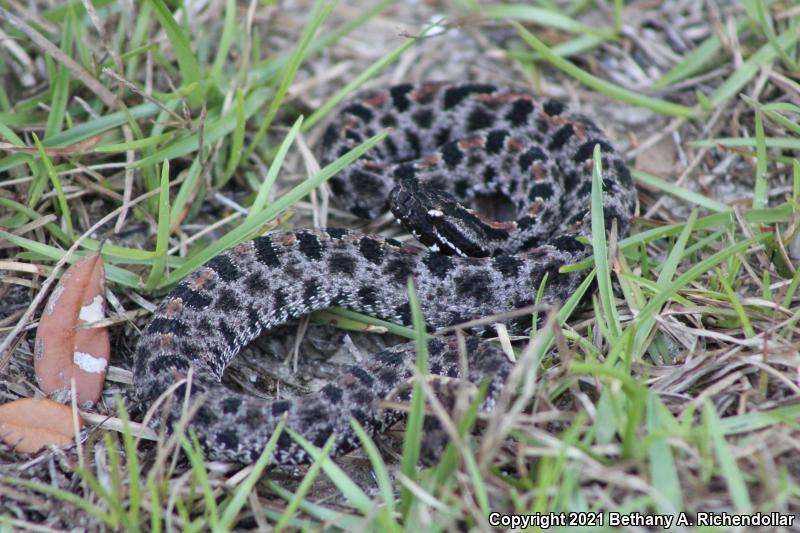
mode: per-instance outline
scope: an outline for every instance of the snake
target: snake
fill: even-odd
[[[339,205],[361,218],[374,219],[389,211],[422,245],[345,228],[305,229],[268,233],[225,250],[181,281],[160,303],[140,336],[134,357],[133,376],[135,398],[146,408],[158,404],[150,424],[172,430],[185,413],[184,399],[194,407],[187,428],[195,432],[207,459],[251,463],[259,457],[280,423],[318,449],[328,443],[330,456],[337,457],[362,445],[352,419],[372,438],[405,416],[384,403],[414,376],[415,343],[398,344],[345,367],[339,378],[295,399],[267,399],[236,391],[221,382],[224,370],[241,349],[262,333],[326,307],[341,307],[400,324],[412,323],[407,282],[413,281],[426,328],[433,331],[535,304],[558,305],[574,293],[589,271],[564,268],[590,256],[593,155],[598,145],[602,167],[602,209],[607,230],[615,219],[619,236],[625,236],[635,210],[636,194],[626,162],[599,127],[588,117],[570,110],[560,99],[538,98],[526,89],[479,83],[425,82],[402,84],[358,93],[339,107],[321,137],[320,162],[329,164],[378,133],[388,131],[383,141],[330,179],[329,185]],[[427,342],[429,374],[464,379],[474,384],[489,383],[480,408],[491,411],[513,364],[497,344],[486,339],[483,335],[469,335],[461,349],[455,335],[432,335]],[[313,454],[287,431],[281,431],[271,450],[270,463],[292,465],[312,462]],[[503,320],[508,332],[525,335],[535,325],[530,314]],[[507,212],[487,213],[477,207],[486,202],[505,205]],[[169,390],[174,390],[173,401],[158,401]],[[466,351],[466,373],[462,367],[460,350]]]

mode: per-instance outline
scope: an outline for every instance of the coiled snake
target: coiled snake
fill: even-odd
[[[191,397],[204,399],[191,422],[208,458],[251,462],[258,457],[279,421],[286,416],[287,426],[320,447],[335,433],[334,456],[360,445],[349,421],[354,417],[371,435],[398,421],[400,414],[376,405],[410,377],[415,355],[413,344],[403,344],[370,356],[367,363],[349,368],[339,380],[297,400],[264,400],[232,391],[219,383],[225,368],[242,347],[264,331],[322,308],[340,306],[399,323],[411,322],[406,280],[414,279],[427,327],[438,328],[530,305],[545,274],[544,304],[563,301],[576,289],[586,272],[559,273],[559,268],[585,258],[590,250],[576,238],[590,236],[590,203],[593,149],[600,144],[603,162],[604,215],[607,225],[616,217],[620,235],[625,233],[635,205],[635,192],[628,169],[602,132],[587,118],[569,111],[557,100],[539,100],[523,91],[482,84],[406,84],[360,94],[343,107],[325,132],[321,158],[326,164],[385,128],[393,129],[380,145],[329,181],[341,205],[361,217],[373,218],[388,208],[428,249],[345,229],[303,230],[270,234],[242,243],[214,258],[175,287],[157,309],[139,341],[134,364],[134,383],[138,398],[146,406],[194,367]],[[493,343],[468,341],[470,381],[492,380],[483,407],[490,408],[511,364]],[[459,374],[458,351],[452,336],[430,340],[430,372],[451,377]],[[513,221],[493,221],[465,207],[487,194],[505,198],[517,214]],[[280,436],[271,462],[285,464],[307,462],[310,456],[285,433]],[[531,329],[530,316],[508,321],[509,331],[522,333]],[[181,415],[180,400],[162,415],[170,425]]]

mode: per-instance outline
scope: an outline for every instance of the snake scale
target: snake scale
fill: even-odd
[[[346,229],[314,229],[272,233],[238,245],[216,257],[182,281],[158,307],[139,341],[133,370],[137,399],[149,408],[163,392],[193,369],[190,399],[203,399],[188,427],[196,432],[208,458],[251,462],[259,456],[279,421],[320,447],[334,434],[333,457],[360,446],[349,420],[354,417],[371,436],[396,422],[402,414],[377,405],[410,378],[416,354],[412,343],[399,345],[370,356],[364,364],[350,366],[337,381],[296,400],[266,400],[235,392],[219,383],[224,370],[243,346],[265,331],[323,308],[340,306],[399,323],[411,323],[406,280],[413,278],[428,328],[435,329],[530,305],[546,274],[543,304],[561,302],[574,291],[586,272],[559,273],[559,268],[585,258],[591,249],[578,238],[590,236],[590,204],[593,149],[600,144],[603,166],[603,205],[607,228],[615,217],[620,234],[625,234],[635,206],[635,190],[626,164],[597,126],[585,116],[570,112],[559,100],[539,100],[527,92],[484,84],[425,83],[400,85],[359,94],[340,109],[323,136],[321,160],[327,164],[381,130],[391,130],[382,143],[329,181],[341,206],[362,217],[373,218],[388,210],[428,248]],[[468,338],[469,381],[491,380],[482,408],[490,409],[512,364],[494,343]],[[459,358],[455,337],[435,337],[429,343],[429,365],[431,374],[459,376]],[[508,201],[516,213],[514,220],[492,220],[469,208],[483,195],[495,195]],[[284,431],[270,460],[281,465],[309,462],[308,453]],[[181,401],[174,401],[156,417],[171,427],[181,415]],[[508,330],[519,334],[531,329],[530,316],[507,321]],[[183,400],[187,385],[179,386],[175,399]]]

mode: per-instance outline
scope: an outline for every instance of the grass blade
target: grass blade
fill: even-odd
[[[683,493],[675,462],[675,458],[666,438],[671,432],[668,425],[672,416],[668,409],[662,403],[656,394],[647,394],[647,407],[646,418],[647,430],[650,438],[647,448],[650,479],[656,491],[663,495],[663,499],[656,499],[656,508],[659,513],[674,515],[683,510]]]
[[[720,282],[727,296],[729,301],[739,318],[744,334],[748,337],[754,337],[756,333],[741,302],[735,293],[730,283],[724,274],[718,270],[717,273],[717,278]]]
[[[377,447],[361,425],[355,420],[351,418],[351,425],[369,458],[371,466],[376,478],[379,490],[384,507],[380,512],[381,518],[381,529],[385,531],[400,531],[397,525],[394,521],[395,505],[393,488],[390,475]]]
[[[693,50],[684,56],[682,60],[660,78],[652,84],[652,89],[660,89],[681,81],[701,71],[717,54],[722,48],[722,44],[718,34],[714,33],[705,40]],[[737,21],[735,31],[737,35],[746,27],[748,22],[746,17],[742,17]]]
[[[290,130],[285,137],[278,149],[277,153],[271,162],[270,167],[246,218],[245,221],[252,221],[264,208],[268,200],[271,191],[289,149],[293,143],[303,124],[303,116],[301,115],[295,122]]]
[[[590,74],[563,58],[555,54],[546,45],[513,19],[511,23],[525,42],[551,64],[585,85],[611,97],[629,104],[649,109],[665,115],[680,117],[687,117],[697,113],[693,108],[646,96],[617,86],[607,81]]]
[[[373,503],[367,495],[356,483],[352,481],[342,469],[333,461],[324,454],[324,460],[320,461],[322,469],[344,497],[362,514],[367,514],[373,509]],[[305,438],[289,429],[284,429],[295,441],[299,443],[308,454],[312,457],[315,462],[323,458],[323,452],[312,444]]]
[[[648,317],[655,312],[670,298],[672,294],[691,281],[697,278],[707,272],[715,266],[755,244],[773,237],[772,235],[763,235],[754,238],[739,242],[714,254],[706,259],[696,264],[663,289],[659,294],[650,300],[640,314],[641,317]]]
[[[525,22],[533,22],[543,27],[559,29],[579,35],[589,35],[597,38],[608,39],[612,34],[607,31],[599,31],[594,28],[581,23],[559,11],[527,5],[492,5],[490,6],[480,6],[479,11],[481,16],[486,18],[503,19]]]
[[[158,288],[164,288],[177,282],[189,273],[225,249],[245,240],[255,232],[261,225],[270,220],[308,194],[314,189],[365,153],[383,139],[386,134],[382,133],[373,137],[322,169],[318,174],[296,186],[267,208],[260,212],[249,221],[245,222],[220,239],[212,243],[187,260],[183,265],[172,272]]]
[[[283,431],[285,426],[285,420],[281,420],[276,427],[258,459],[253,465],[252,470],[236,489],[232,497],[227,503],[223,510],[220,520],[220,527],[226,530],[231,530],[235,524],[236,518],[261,477],[268,464],[272,453],[277,445],[278,439]]]
[[[44,165],[56,195],[61,214],[68,235],[72,241],[76,238],[68,203],[59,177],[56,172],[51,160],[47,155],[42,144],[37,135],[33,132],[33,139],[40,157]]]
[[[214,61],[209,73],[209,78],[216,83],[222,82],[221,75],[237,28],[236,9],[236,0],[227,0],[225,4],[225,14],[222,32]]]
[[[310,489],[312,484],[320,472],[323,463],[329,460],[328,456],[332,448],[335,441],[335,435],[331,434],[321,451],[319,455],[314,461],[304,476],[295,493],[289,501],[282,515],[275,526],[275,532],[283,531],[287,526],[306,495]]]
[[[235,94],[234,106],[236,119],[236,123],[233,132],[233,137],[231,141],[229,157],[226,166],[225,172],[218,181],[218,187],[223,186],[231,177],[241,161],[242,149],[244,142],[246,121],[243,92],[237,87]]]
[[[0,230],[0,238],[4,239],[20,247],[35,253],[40,256],[56,261],[60,260],[64,254],[64,250],[26,238],[18,236],[8,232]],[[136,288],[140,288],[141,284],[140,279],[134,274],[128,271],[113,265],[105,265],[107,279],[127,287]],[[74,253],[71,258],[70,264],[86,254],[78,253]]]
[[[174,159],[201,149],[198,145],[199,139],[199,134],[193,134],[176,141],[149,156],[145,157],[133,164],[131,168],[141,168],[156,164],[168,159]],[[203,139],[203,149],[211,144],[226,136],[236,128],[237,120],[236,114],[227,113],[209,120],[206,124]],[[245,100],[245,115],[249,120],[266,101],[270,93],[270,89],[259,89],[252,92]]]
[[[45,130],[44,138],[47,138],[61,131],[66,111],[70,82],[69,71],[65,65],[61,64],[54,67],[55,73],[50,82],[50,90],[51,96],[50,109]],[[73,31],[74,17],[68,16],[65,21],[64,29],[61,38],[61,50],[67,56],[72,56],[73,38]],[[48,55],[47,60],[53,61]]]
[[[201,68],[193,52],[188,38],[184,31],[177,23],[163,0],[147,0],[165,32],[171,45],[180,69],[182,85],[185,88],[200,81]],[[190,104],[193,108],[198,105],[204,95],[199,90],[192,90],[188,95]]]
[[[594,146],[591,203],[592,246],[595,259],[599,294],[602,305],[609,327],[610,338],[608,342],[612,343],[621,335],[621,326],[614,299],[608,257],[608,251],[606,239],[606,228],[604,218],[603,198],[601,148],[598,143]]]
[[[689,238],[694,230],[697,217],[697,210],[693,210],[681,233],[672,248],[663,266],[655,285],[662,288],[671,282],[677,269]],[[637,316],[637,323],[632,352],[635,358],[641,357],[645,352],[646,348],[645,343],[656,321],[656,315],[661,306],[650,306],[655,297],[643,307]],[[671,298],[677,295],[673,293],[668,296]],[[658,297],[664,297],[663,290]]]
[[[401,463],[401,472],[409,479],[414,479],[419,458],[423,424],[425,416],[425,392],[419,380],[428,375],[428,353],[427,338],[423,315],[413,282],[410,278],[407,287],[408,295],[415,335],[417,376],[414,380],[409,412],[407,418]],[[413,494],[408,487],[404,486],[401,490],[401,513],[406,518],[414,500]]]
[[[766,147],[763,123],[763,116],[761,112],[756,111],[755,116],[756,165],[755,187],[754,189],[752,206],[755,208],[763,208],[767,207],[767,183],[766,179],[767,169],[767,160]]]
[[[160,190],[159,199],[156,246],[153,258],[152,267],[145,288],[151,290],[155,288],[161,280],[166,266],[169,241],[170,220],[169,185],[169,162],[167,159],[162,165]]]
[[[635,180],[650,187],[695,205],[717,212],[728,212],[733,211],[731,207],[724,203],[705,196],[699,193],[684,188],[658,177],[636,169],[632,169],[631,173]]]
[[[713,107],[719,106],[730,98],[737,95],[744,85],[750,81],[759,71],[763,66],[773,61],[777,55],[776,49],[786,50],[800,38],[800,33],[794,28],[789,28],[776,38],[777,49],[772,43],[766,43],[755,53],[751,56],[724,82],[716,88],[708,98]]]
[[[208,471],[199,441],[195,433],[191,430],[191,442],[185,435],[181,435],[181,444],[185,454],[191,465],[193,475],[193,479],[199,486],[202,493],[204,504],[204,511],[203,515],[208,521],[213,530],[217,530],[219,523],[219,513],[214,492],[208,479]]]
[[[336,4],[336,0],[324,5],[324,0],[316,0],[309,16],[309,20],[301,35],[293,53],[290,57],[281,79],[280,84],[273,98],[266,116],[246,151],[244,159],[247,160],[259,144],[268,130],[284,99],[289,87],[295,76],[299,67],[306,55],[314,36],[324,20],[329,16]]]
[[[712,403],[707,399],[703,405],[702,419],[704,428],[709,438],[730,494],[737,511],[745,514],[751,512],[752,505],[742,473],[738,466],[729,446],[724,437],[720,423],[720,419]]]

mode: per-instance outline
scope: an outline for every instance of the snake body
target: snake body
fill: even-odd
[[[340,306],[399,323],[411,323],[406,280],[413,278],[427,327],[435,329],[530,305],[545,275],[544,304],[560,302],[570,296],[585,276],[585,272],[558,273],[560,268],[585,258],[590,251],[580,238],[590,236],[590,203],[593,149],[600,144],[603,166],[603,206],[607,228],[615,218],[620,234],[625,234],[635,206],[635,191],[625,163],[596,125],[555,100],[539,100],[524,91],[479,84],[423,83],[361,93],[341,108],[323,136],[322,161],[328,163],[386,127],[393,129],[381,144],[330,180],[340,204],[359,216],[372,219],[389,208],[427,249],[373,235],[335,228],[273,233],[242,243],[219,255],[182,281],[160,304],[140,338],[134,364],[134,385],[139,400],[147,407],[193,368],[190,399],[203,399],[190,423],[208,458],[250,462],[258,457],[280,420],[286,417],[286,426],[320,448],[334,434],[333,457],[360,445],[349,420],[355,419],[371,436],[398,421],[400,413],[377,406],[413,374],[414,344],[399,345],[371,356],[365,364],[350,366],[337,381],[297,400],[266,400],[233,391],[219,383],[224,370],[241,348],[263,332],[319,309]],[[490,409],[511,365],[495,344],[470,339],[467,344],[470,382],[491,381],[482,408]],[[446,376],[459,376],[459,352],[453,336],[429,341],[430,373]],[[517,217],[509,221],[490,220],[469,208],[482,195],[499,195],[512,205]],[[270,460],[281,465],[308,462],[310,455],[284,431]],[[527,332],[532,326],[530,316],[508,320],[506,324],[511,332]],[[180,400],[158,414],[170,426],[181,416]],[[175,399],[183,399],[187,386],[181,384]]]

